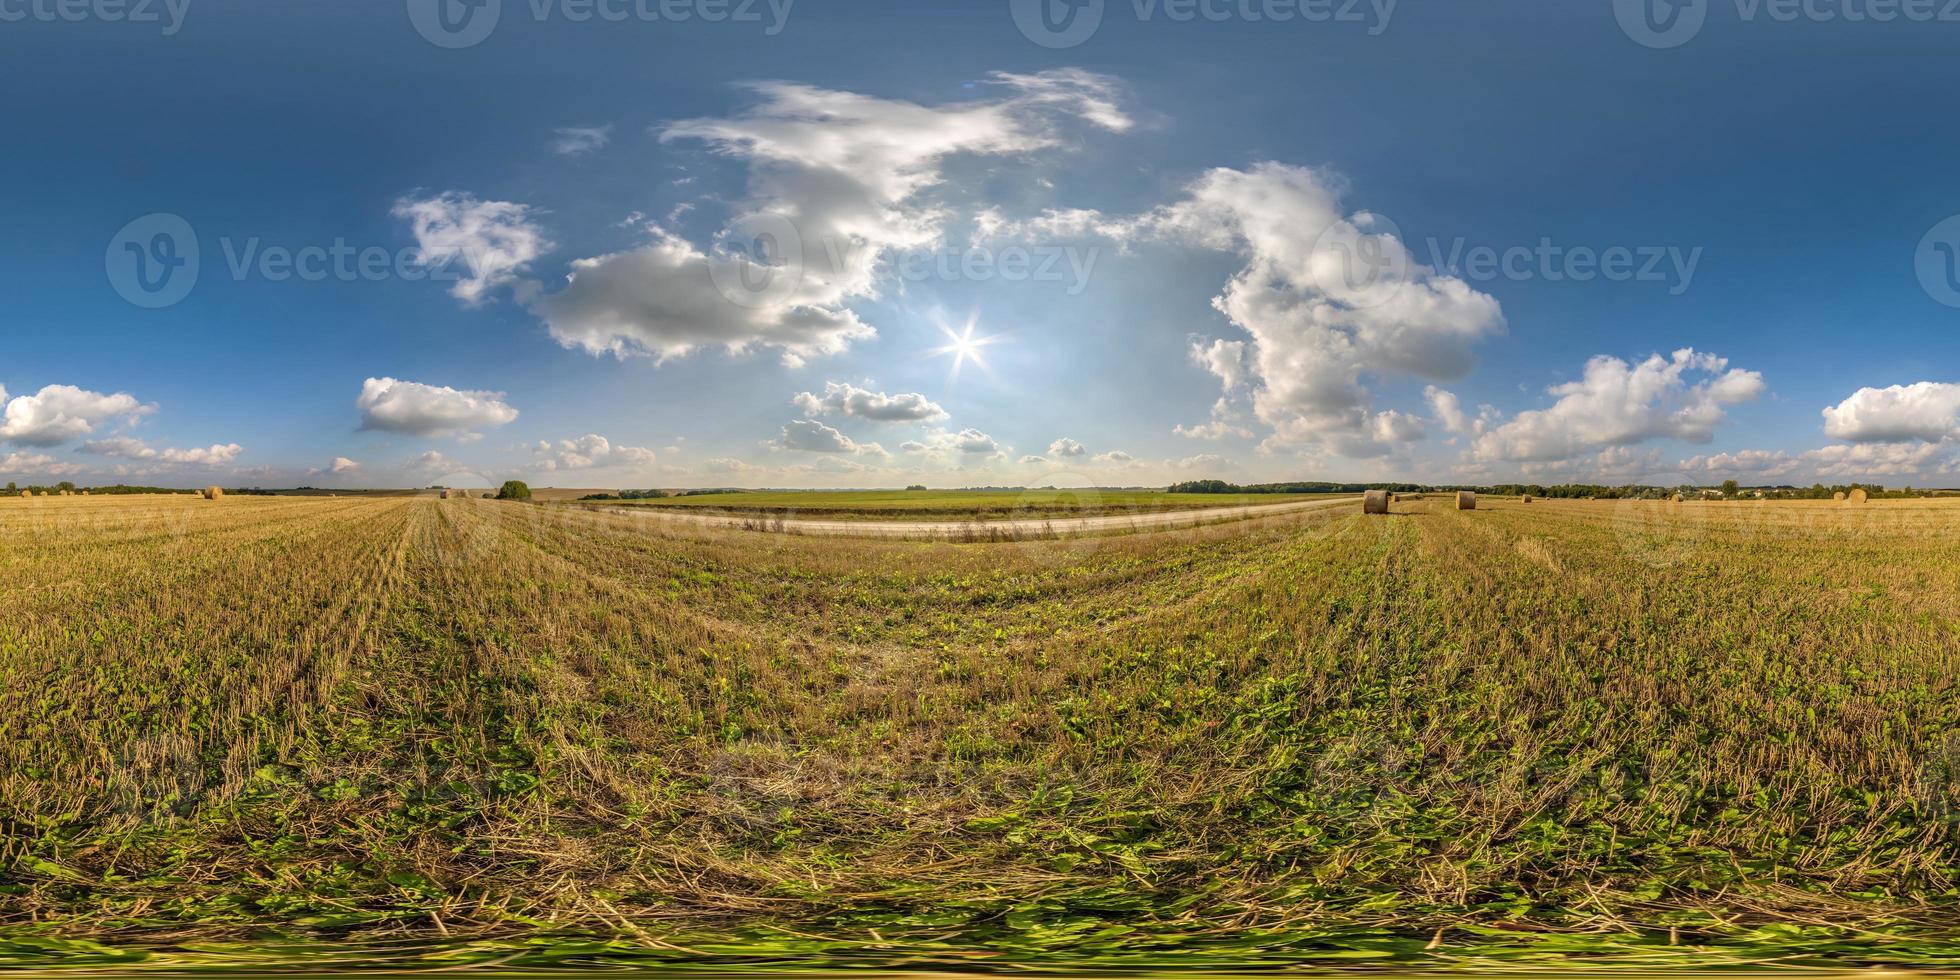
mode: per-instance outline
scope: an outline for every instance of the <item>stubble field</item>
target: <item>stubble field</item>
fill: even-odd
[[[1373,518],[1351,505],[1178,531],[969,544],[835,538],[679,527],[623,509],[422,498],[48,498],[0,503],[0,963],[186,962],[389,943],[412,965],[628,958],[755,965],[778,961],[1152,968],[1292,963],[1960,963],[1960,506],[1925,500],[1868,504],[1495,501],[1458,513],[1435,495]]]

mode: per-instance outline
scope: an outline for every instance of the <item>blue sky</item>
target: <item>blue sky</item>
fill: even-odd
[[[1155,484],[1186,478],[1960,483],[1960,221],[1954,130],[1937,115],[1960,25],[1939,7],[1870,0],[1697,0],[1665,34],[1644,33],[1638,2],[1218,2],[1208,7],[1114,0],[1073,11],[1087,38],[1029,37],[1012,2],[605,2],[584,20],[578,0],[496,0],[444,36],[431,0],[354,0],[333,4],[0,0],[0,75],[7,92],[0,259],[9,289],[0,354],[0,479],[378,486],[518,478],[559,486]],[[313,273],[284,275],[280,257],[311,251]],[[167,263],[197,253],[195,281]]]

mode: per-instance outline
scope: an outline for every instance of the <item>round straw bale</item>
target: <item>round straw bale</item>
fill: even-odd
[[[1520,496],[1520,501],[1524,503],[1529,503],[1533,502],[1533,497],[1529,494],[1524,494]]]
[[[1684,496],[1680,493],[1674,493],[1671,498],[1671,502],[1678,503],[1684,502]]]
[[[1841,502],[1846,500],[1846,494],[1842,491],[1834,493],[1833,498],[1832,496],[1833,501]]]
[[[1868,492],[1862,488],[1855,488],[1847,495],[1846,500],[1851,503],[1861,504],[1867,502],[1868,498]]]
[[[1382,490],[1370,490],[1365,492],[1363,501],[1365,514],[1388,514],[1390,500],[1388,493]]]
[[[1456,510],[1476,510],[1476,493],[1469,491],[1458,491],[1456,495]]]
[[[224,494],[222,488],[215,486],[211,486],[204,489],[201,493],[202,499],[213,500],[221,498]]]
[[[23,490],[18,494],[23,498],[30,498],[34,495],[31,490]]]

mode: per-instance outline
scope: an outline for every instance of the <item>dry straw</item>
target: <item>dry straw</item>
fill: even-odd
[[[1529,494],[1524,494],[1520,496],[1520,501],[1524,503],[1529,503],[1533,502],[1533,497]]]
[[[1834,501],[1841,502],[1846,500],[1846,494],[1842,491],[1834,493],[1833,498]]]
[[[1868,498],[1868,492],[1861,488],[1854,488],[1846,498],[1848,502],[1860,504],[1867,502]]]
[[[202,499],[213,500],[220,499],[223,495],[222,488],[215,486],[211,486],[204,489],[201,493]]]
[[[1469,491],[1458,491],[1456,495],[1456,509],[1461,511],[1464,510],[1476,510],[1476,493]]]
[[[1382,490],[1369,490],[1364,493],[1364,514],[1387,514],[1389,510],[1390,499],[1388,493]]]
[[[1676,493],[1671,496],[1671,501],[1675,503],[1680,503],[1684,502],[1684,496],[1680,493]]]

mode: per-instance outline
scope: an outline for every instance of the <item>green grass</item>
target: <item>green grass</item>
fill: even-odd
[[[626,512],[472,500],[67,498],[0,505],[0,572],[13,586],[0,623],[0,965],[174,966],[393,958],[393,968],[495,961],[550,967],[600,960],[708,968],[867,965],[1174,972],[1293,964],[1551,968],[1960,963],[1960,506],[1911,500],[1871,505],[1485,501],[1472,513],[1429,499],[1374,518],[1347,507],[1168,533],[975,545],[649,527]]]
[[[832,519],[845,518],[872,518],[884,520],[1009,519],[1019,517],[1061,517],[1159,513],[1171,511],[1320,499],[1329,495],[1283,494],[1174,494],[1157,491],[1079,489],[1073,490],[981,491],[759,491],[604,502],[609,506],[698,508],[728,513]]]

